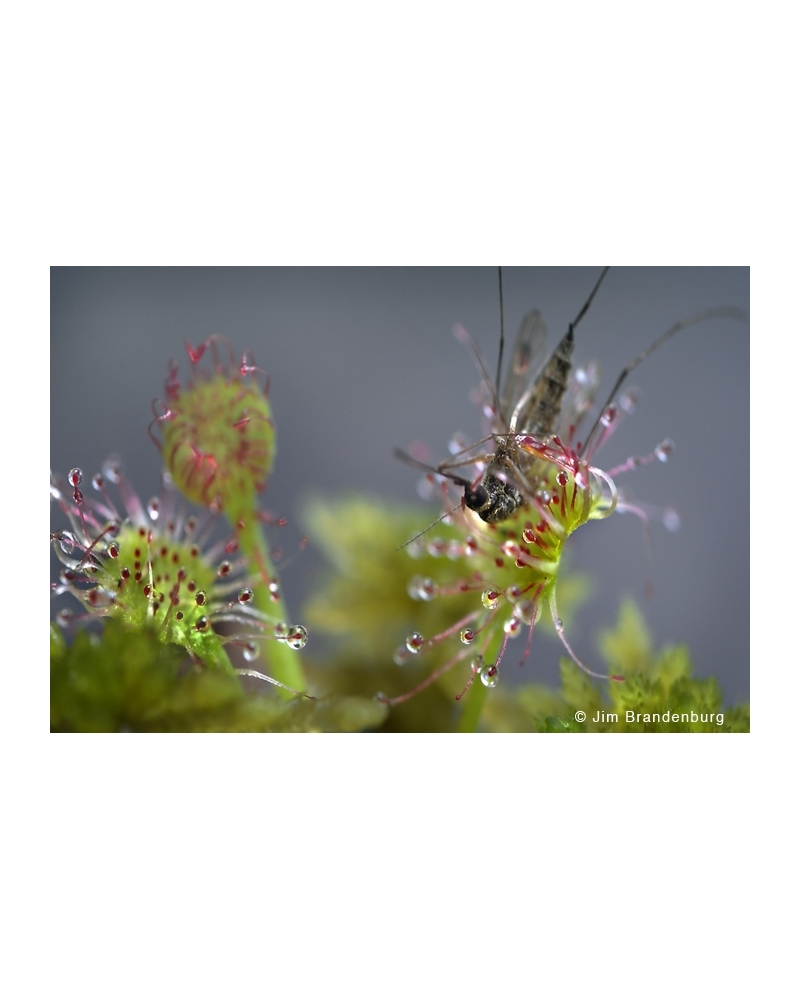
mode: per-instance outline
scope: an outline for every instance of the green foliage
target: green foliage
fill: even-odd
[[[642,616],[633,602],[627,600],[622,606],[617,627],[602,634],[599,646],[611,672],[624,674],[624,682],[595,683],[570,660],[561,659],[561,689],[556,692],[533,684],[488,700],[482,719],[486,728],[495,731],[586,732],[749,732],[749,705],[724,709],[719,685],[715,678],[693,678],[690,657],[685,646],[667,647],[655,654]]]
[[[238,678],[222,671],[205,669],[191,663],[180,646],[162,644],[154,629],[130,631],[114,620],[107,620],[102,636],[82,630],[68,648],[58,628],[51,624],[51,731],[90,732],[126,731],[149,732],[276,732],[353,731],[379,727],[386,714],[386,708],[373,700],[355,697],[334,697],[323,699],[296,698],[288,702],[278,697],[246,694]]]
[[[304,521],[309,538],[323,551],[329,564],[302,615],[314,635],[326,634],[334,640],[334,654],[328,662],[306,665],[315,690],[369,696],[381,692],[393,698],[407,692],[452,659],[460,650],[458,637],[400,665],[393,663],[392,654],[414,630],[428,637],[445,631],[476,608],[476,592],[459,592],[457,584],[471,575],[472,567],[466,558],[434,558],[424,547],[410,553],[408,547],[399,548],[430,524],[430,512],[357,496],[333,502],[317,500],[307,504]],[[462,702],[456,700],[470,675],[468,661],[458,664],[412,698],[393,707],[382,728],[386,731],[419,732],[453,732],[483,697],[486,690],[475,684]],[[589,589],[585,577],[576,575],[559,579],[559,608],[566,619]],[[445,592],[432,601],[413,600],[406,587],[412,576],[434,577]],[[463,532],[455,525],[437,524],[434,535],[446,542],[462,540]],[[552,628],[546,615],[536,627]],[[488,692],[490,704],[503,687]]]

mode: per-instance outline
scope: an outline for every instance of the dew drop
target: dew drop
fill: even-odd
[[[268,586],[269,591],[271,600],[276,603],[280,601],[281,597],[280,588],[279,584],[275,581],[271,581]]]
[[[616,408],[613,406],[609,406],[604,412],[600,419],[601,426],[608,427],[613,423],[616,418]]]
[[[288,623],[282,621],[276,622],[273,627],[273,633],[276,639],[284,639],[287,637],[290,627]]]
[[[630,415],[634,413],[639,400],[639,393],[634,389],[630,389],[620,398],[619,403],[620,407],[626,414]]]
[[[121,481],[121,469],[119,463],[113,459],[107,459],[102,468],[103,473],[107,479],[116,485]]]
[[[523,623],[530,624],[533,619],[536,612],[536,605],[534,601],[530,599],[525,599],[517,604],[515,608],[515,616]]]
[[[152,497],[147,504],[147,512],[152,521],[158,520],[159,512],[159,499],[156,497]]]
[[[112,542],[108,547],[107,551],[110,558],[117,559],[120,553],[120,545],[116,542]]]
[[[500,593],[492,588],[487,588],[481,595],[481,602],[487,609],[492,610],[496,608],[499,602]]]
[[[298,625],[293,625],[290,629],[286,637],[286,643],[292,648],[298,650],[303,648],[306,644],[308,640],[308,634],[306,629],[302,626]]]
[[[562,470],[557,474],[556,479],[557,483],[562,487],[565,487],[569,481],[569,475],[564,471]]]
[[[546,490],[539,490],[536,494],[537,499],[539,499],[542,504],[546,505],[550,503],[552,499],[552,496],[550,492]]]
[[[522,592],[520,587],[515,584],[510,586],[505,590],[505,595],[509,602],[514,603],[520,596]]]
[[[475,634],[474,630],[467,628],[463,628],[460,633],[460,639],[463,644],[468,645],[472,643],[475,638]]]
[[[401,666],[405,664],[409,660],[411,655],[405,645],[399,645],[395,650],[393,657],[393,661],[396,665]]]
[[[655,448],[655,454],[659,461],[664,462],[668,461],[668,459],[675,447],[674,442],[670,439],[665,439]]]
[[[453,435],[448,443],[448,450],[451,455],[456,455],[465,450],[470,446],[470,442],[465,437],[462,433],[458,432]]]
[[[427,549],[428,554],[433,557],[441,557],[447,552],[447,544],[441,537],[437,537],[428,542]]]
[[[496,664],[487,664],[481,668],[480,673],[481,682],[489,689],[496,687],[499,680],[499,672]]]
[[[60,609],[55,616],[56,623],[61,627],[65,627],[71,623],[74,617],[73,613],[68,609]]]
[[[501,545],[501,550],[504,555],[511,558],[516,558],[520,551],[517,545],[511,540],[507,540]]]
[[[205,616],[201,616],[196,622],[194,627],[196,631],[201,632],[209,631],[208,630],[210,627],[210,620]]]
[[[249,604],[253,601],[254,594],[253,589],[246,587],[240,590],[237,596],[237,602],[243,605]]]
[[[258,657],[259,653],[259,649],[256,643],[252,642],[245,643],[243,650],[243,657],[248,662],[254,662]]]
[[[512,638],[516,637],[520,632],[522,628],[522,623],[519,618],[514,615],[505,622],[503,627],[505,634]]]
[[[432,477],[427,475],[422,477],[418,480],[416,488],[418,496],[426,502],[435,500],[437,496],[438,492],[436,484]]]
[[[95,473],[92,477],[92,485],[95,490],[99,492],[103,490],[104,486],[104,481],[102,475],[99,473]]]
[[[425,641],[422,635],[418,632],[414,632],[407,637],[406,642],[406,647],[411,654],[418,654],[423,647],[424,647]]]
[[[201,590],[196,593],[195,598],[195,602],[197,606],[201,606],[205,605],[207,597],[206,592]]]
[[[563,628],[563,620],[559,617],[557,617],[555,622],[556,628],[560,630],[561,629]]]
[[[77,488],[82,481],[83,476],[81,468],[75,468],[71,469],[68,475],[68,482],[73,488]]]
[[[470,664],[470,668],[473,674],[479,672],[484,666],[484,659],[482,654],[478,654],[471,660]]]
[[[61,531],[55,536],[61,549],[64,554],[69,555],[79,546],[76,538],[70,531]]]
[[[232,569],[232,565],[229,561],[225,560],[219,565],[217,573],[219,577],[227,577],[230,573]]]
[[[473,554],[478,551],[478,543],[476,539],[472,536],[468,535],[465,541],[465,546],[468,554]]]
[[[419,581],[418,592],[420,600],[431,601],[438,595],[438,586],[431,578],[424,578]]]
[[[531,527],[526,527],[523,531],[522,536],[523,540],[529,544],[533,544],[535,540],[535,533]]]

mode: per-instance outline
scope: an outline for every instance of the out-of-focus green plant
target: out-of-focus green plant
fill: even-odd
[[[749,732],[749,706],[744,704],[725,709],[718,682],[715,677],[695,678],[688,649],[684,646],[668,646],[656,653],[642,616],[636,605],[630,600],[623,602],[617,627],[603,633],[600,640],[601,652],[610,669],[624,674],[624,682],[602,686],[593,681],[568,659],[561,659],[561,689],[552,690],[539,685],[527,685],[515,691],[494,692],[483,713],[483,723],[488,730],[499,731],[571,732]]]
[[[307,505],[304,521],[309,537],[325,554],[329,568],[303,612],[315,635],[327,634],[333,642],[332,661],[308,665],[320,690],[367,694],[371,692],[391,704],[391,712],[383,728],[394,731],[454,731],[464,720],[464,705],[481,704],[488,687],[474,685],[465,699],[457,699],[472,675],[470,645],[461,641],[460,633],[474,620],[476,601],[484,587],[474,581],[475,555],[464,551],[462,526],[443,522],[423,545],[398,547],[421,531],[430,521],[429,513],[358,496],[334,502],[317,500]],[[577,574],[559,580],[559,602],[562,615],[567,619],[589,590],[586,578]],[[406,637],[413,633],[442,637],[417,656],[407,654]],[[526,642],[527,629],[515,638],[517,647]],[[426,580],[437,582],[432,593],[425,593]],[[553,630],[549,619],[543,616],[539,627]],[[423,685],[412,697],[403,697]]]
[[[265,488],[276,455],[276,435],[267,393],[259,387],[256,374],[264,375],[245,353],[238,365],[227,340],[213,336],[196,348],[186,345],[193,371],[185,385],[180,382],[176,365],[171,366],[166,386],[167,399],[163,414],[157,419],[162,435],[161,449],[164,462],[177,488],[190,500],[225,515],[235,531],[235,547],[247,557],[253,582],[254,606],[274,621],[287,619],[280,583],[263,531],[264,515],[257,500]],[[268,673],[292,691],[305,691],[306,685],[300,660],[288,647],[301,648],[307,637],[303,626],[293,626],[283,642],[271,643],[262,650]],[[201,368],[202,358],[211,355],[211,364]]]
[[[425,526],[426,517],[410,509],[357,497],[335,503],[316,501],[306,509],[306,530],[327,556],[329,567],[304,613],[315,634],[325,633],[332,639],[333,653],[326,663],[311,663],[309,669],[319,690],[362,695],[380,691],[392,708],[382,727],[387,731],[452,731],[463,727],[465,711],[457,697],[469,677],[468,657],[444,671],[451,658],[438,643],[423,657],[392,657],[392,650],[415,628],[427,634],[457,635],[463,618],[474,608],[474,591],[460,589],[459,582],[469,578],[470,562],[449,546],[462,536],[456,524],[437,525],[436,536],[409,554],[407,548],[397,549],[398,539],[410,539]],[[599,647],[611,675],[624,676],[624,681],[601,681],[591,678],[568,658],[561,661],[562,687],[556,690],[535,684],[512,688],[501,685],[481,692],[480,711],[470,718],[470,727],[485,731],[560,732],[749,731],[749,707],[723,708],[721,692],[715,678],[694,679],[688,649],[679,645],[655,653],[640,612],[632,602],[624,603],[617,628],[603,634]],[[559,581],[559,603],[565,615],[571,613],[589,589],[583,575],[562,575]],[[419,599],[420,580],[435,578],[439,582],[435,599]],[[438,673],[435,680],[404,701],[402,696]],[[551,625],[543,616],[541,626]]]
[[[101,636],[83,629],[68,648],[58,626],[51,623],[51,732],[278,732],[355,731],[379,726],[388,710],[373,700],[355,697],[335,697],[324,699],[296,698],[290,701],[245,693],[237,676],[194,663],[177,644],[163,644],[153,626],[133,629],[112,618],[106,622]]]

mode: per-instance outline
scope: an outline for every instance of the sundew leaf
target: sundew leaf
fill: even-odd
[[[333,500],[313,500],[305,506],[304,527],[311,541],[324,552],[328,565],[302,615],[315,635],[326,634],[335,640],[335,654],[329,664],[308,664],[308,672],[318,690],[347,694],[401,696],[460,653],[464,659],[413,698],[395,705],[382,728],[387,731],[453,731],[457,725],[463,704],[455,699],[469,678],[469,661],[474,651],[459,643],[455,624],[481,606],[476,592],[461,592],[458,584],[472,577],[473,567],[467,558],[431,555],[429,544],[459,540],[463,535],[458,527],[439,523],[412,548],[404,544],[432,524],[432,512],[360,496]],[[396,649],[405,647],[405,638],[417,631],[426,637],[435,636],[449,630],[452,639],[398,665],[393,659]],[[568,615],[588,589],[586,579],[564,580],[563,614]],[[408,589],[413,577],[434,579],[441,592],[431,600],[414,599]],[[489,711],[496,694],[502,700],[503,685],[492,691],[484,711]],[[510,732],[511,721],[498,722],[499,728]],[[519,723],[520,712],[513,712]]]

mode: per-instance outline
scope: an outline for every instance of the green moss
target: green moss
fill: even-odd
[[[333,697],[325,699],[296,698],[288,702],[276,697],[246,694],[236,676],[199,667],[187,658],[182,647],[162,643],[154,629],[130,631],[116,621],[108,620],[102,633],[79,632],[68,648],[56,626],[51,625],[51,731],[68,732],[223,732],[355,731],[379,726],[386,716],[386,708],[370,699]]]
[[[569,659],[561,659],[561,688],[554,692],[537,685],[530,685],[489,702],[483,716],[484,726],[495,731],[507,731],[513,726],[543,732],[749,732],[749,705],[724,708],[721,690],[715,677],[695,678],[688,650],[685,646],[670,646],[656,653],[642,616],[633,602],[627,601],[622,604],[617,628],[603,632],[599,645],[610,671],[624,674],[624,682],[595,683]]]

